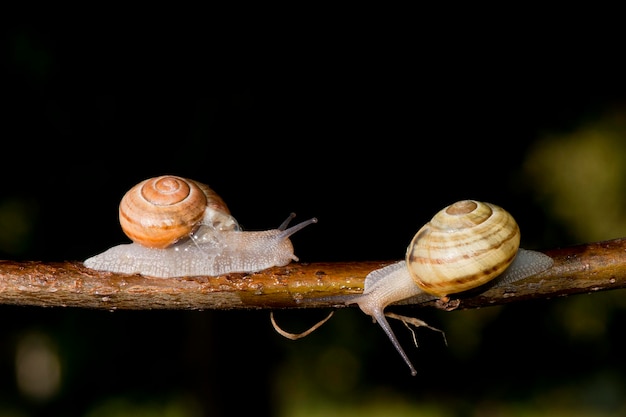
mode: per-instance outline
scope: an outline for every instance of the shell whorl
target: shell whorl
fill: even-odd
[[[130,189],[123,197],[119,206],[119,220],[125,234],[133,241],[147,247],[156,248],[166,248],[181,239],[189,236],[203,222],[208,213],[219,213],[225,219],[232,219],[226,205],[220,197],[206,185],[180,177],[167,175],[148,179],[141,182]],[[210,212],[207,208],[215,211]]]
[[[499,275],[511,264],[518,250],[520,241],[520,232],[517,223],[507,211],[496,205],[470,200],[462,200],[443,209],[418,231],[407,249],[406,260],[412,278],[423,291],[440,296],[461,292],[482,285]]]

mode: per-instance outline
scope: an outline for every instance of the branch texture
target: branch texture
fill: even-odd
[[[257,273],[233,274],[215,277],[155,278],[142,276],[100,272],[84,267],[82,262],[62,262],[46,263],[34,261],[18,262],[5,260],[0,262],[0,304],[49,307],[72,307],[115,310],[182,309],[190,310],[205,309],[269,309],[327,307],[336,306],[329,301],[319,299],[330,296],[362,293],[365,276],[373,270],[388,265],[393,261],[374,262],[294,263],[284,267],[271,268]],[[540,299],[621,288],[626,287],[626,239],[611,240],[543,251],[554,259],[554,266],[545,272],[505,286],[489,285],[458,297],[454,307],[464,309],[475,308],[533,299]],[[400,303],[426,307],[447,308],[436,300],[410,299]]]

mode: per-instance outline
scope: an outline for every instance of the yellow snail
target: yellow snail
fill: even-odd
[[[122,273],[135,273],[164,278],[197,275],[217,276],[234,272],[253,272],[276,266],[283,266],[298,259],[293,252],[293,247],[289,237],[306,226],[318,220],[313,218],[287,229],[293,214],[276,229],[261,231],[242,231],[223,200],[207,185],[181,177],[166,175],[145,180],[130,189],[121,200],[119,208],[119,218],[123,231],[134,243],[115,246],[84,261],[85,266],[98,270]]]
[[[418,231],[408,247],[405,260],[371,272],[366,277],[362,295],[331,297],[327,298],[347,304],[357,303],[362,311],[371,316],[383,329],[414,375],[417,373],[386,320],[384,310],[389,304],[417,296],[426,299],[442,298],[478,287],[498,277],[498,285],[514,282],[550,268],[553,262],[550,257],[539,252],[519,248],[520,231],[515,219],[506,211],[497,205],[464,199],[443,209]],[[424,322],[414,319],[413,323],[427,327]],[[411,319],[400,316],[394,317],[402,319]]]

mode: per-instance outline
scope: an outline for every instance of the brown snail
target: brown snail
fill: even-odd
[[[478,287],[496,278],[498,285],[518,280],[536,274],[549,268],[553,262],[549,256],[539,252],[519,248],[520,232],[518,225],[509,213],[497,205],[471,200],[463,200],[444,208],[417,232],[407,249],[405,260],[371,272],[366,276],[363,294],[351,296],[328,297],[346,304],[358,304],[362,311],[371,316],[383,329],[414,375],[417,373],[409,358],[402,348],[386,319],[384,310],[389,304],[417,296],[433,299],[442,298]],[[421,326],[427,325],[418,320]],[[401,319],[411,319],[395,316]]]
[[[293,233],[318,220],[313,218],[291,227],[287,228],[293,214],[277,229],[262,231],[242,231],[223,200],[206,184],[176,176],[166,175],[145,180],[130,189],[121,200],[119,208],[119,218],[123,231],[134,243],[115,246],[104,252],[88,259],[83,263],[89,268],[106,271],[124,273],[136,273],[158,277],[171,277],[195,275],[217,276],[233,272],[254,272],[274,266],[283,266],[298,258],[293,254],[293,247],[289,238]]]

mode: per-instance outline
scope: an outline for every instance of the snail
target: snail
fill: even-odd
[[[85,266],[97,270],[131,274],[135,273],[164,278],[194,275],[217,276],[234,272],[253,272],[276,266],[283,266],[298,259],[293,252],[293,246],[289,237],[309,224],[316,223],[317,219],[313,218],[288,228],[288,224],[294,216],[293,212],[277,229],[261,231],[242,231],[221,197],[206,184],[176,176],[166,175],[145,180],[131,188],[123,197],[119,206],[119,218],[123,231],[134,243],[115,246],[84,261]]]
[[[384,309],[390,304],[413,297],[422,297],[426,300],[439,299],[447,300],[449,295],[464,292],[486,284],[497,277],[499,286],[534,275],[551,267],[554,261],[548,256],[539,252],[520,248],[520,231],[517,223],[509,213],[497,205],[471,200],[463,200],[445,207],[417,232],[407,249],[405,259],[369,273],[365,278],[363,294],[346,296],[328,297],[328,299],[342,302],[347,305],[356,303],[363,312],[371,316],[383,329],[409,368],[413,376],[417,371],[404,351],[387,321],[385,315],[418,325],[430,327],[420,320],[384,313]]]

